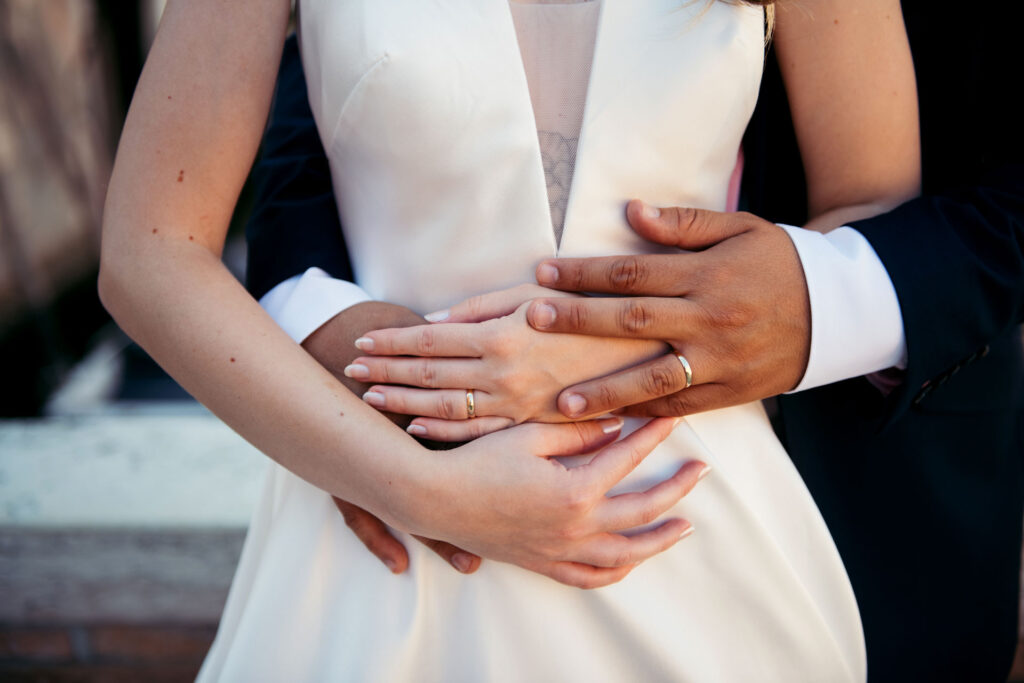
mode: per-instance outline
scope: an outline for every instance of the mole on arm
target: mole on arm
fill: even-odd
[[[230,360],[231,363],[235,363],[236,361],[235,357],[231,357]]]
[[[158,233],[158,229],[157,228],[153,228],[152,230],[152,234],[156,234]]]
[[[183,169],[179,171],[179,176],[178,174],[177,182],[183,182],[184,175],[184,171]]]
[[[194,241],[194,237],[191,235],[188,236],[189,241]]]

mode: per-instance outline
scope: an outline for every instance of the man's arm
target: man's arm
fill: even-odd
[[[989,175],[976,187],[914,200],[889,213],[852,225],[869,240],[886,268],[899,297],[905,330],[908,360],[903,384],[890,407],[890,419],[899,415],[911,405],[924,402],[962,368],[987,354],[988,345],[1024,320],[1024,164],[1014,164]]]
[[[871,341],[880,308],[891,308],[891,300],[876,307],[849,304],[865,298],[848,288],[894,289],[906,336],[908,359],[904,381],[889,403],[889,421],[945,384],[950,376],[983,355],[987,344],[1024,320],[1024,166],[1008,167],[984,184],[966,191],[915,199],[893,211],[855,224],[848,231],[871,242],[868,251],[825,247],[802,251],[803,266],[780,228],[748,214],[666,210],[656,218],[644,218],[639,203],[630,204],[630,221],[649,238],[699,251],[677,256],[637,256],[602,259],[564,259],[543,263],[538,269],[539,281],[551,287],[648,296],[634,300],[598,299],[537,299],[528,313],[532,325],[543,330],[604,335],[638,335],[687,340],[696,385],[684,390],[685,373],[667,361],[565,389],[558,403],[567,416],[582,398],[585,415],[634,405],[632,412],[679,415],[737,404],[787,391],[803,375],[808,356],[840,360],[815,367],[816,382],[799,382],[804,389],[884,369],[888,341],[880,351],[866,353],[858,338]],[[807,291],[833,292],[833,300],[820,302],[812,321]],[[860,329],[857,338],[821,328]],[[861,271],[883,282],[857,282],[854,276]],[[811,338],[830,347],[811,352]]]

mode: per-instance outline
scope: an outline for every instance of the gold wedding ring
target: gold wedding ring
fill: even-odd
[[[474,390],[471,389],[466,391],[466,404],[467,414],[469,419],[475,418],[475,399]]]
[[[678,354],[676,355],[683,368],[685,376],[685,385],[684,389],[692,386],[693,378],[692,368],[687,360],[683,355]]]

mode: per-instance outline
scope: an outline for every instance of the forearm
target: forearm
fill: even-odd
[[[149,244],[121,243],[116,250],[107,247],[101,277],[101,297],[119,324],[151,354],[181,385],[255,446],[292,471],[322,489],[371,510],[390,523],[398,523],[385,483],[397,475],[413,473],[415,443],[341,386],[338,381],[292,341],[267,316],[210,252],[199,246],[156,237]]]

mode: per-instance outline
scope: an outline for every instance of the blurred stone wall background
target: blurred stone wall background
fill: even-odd
[[[95,295],[102,205],[122,119],[163,7],[162,0],[0,0],[0,681],[176,681],[192,681],[211,642],[266,463],[264,457],[194,402],[110,321]],[[237,274],[244,249],[236,236],[226,251]]]
[[[0,256],[0,338],[6,389],[0,401],[0,414],[30,414],[36,411],[47,393],[57,385],[103,317],[83,287],[96,276],[102,208],[118,128],[121,119],[109,41],[100,38],[103,30],[96,4],[79,0],[6,0],[0,4]]]

